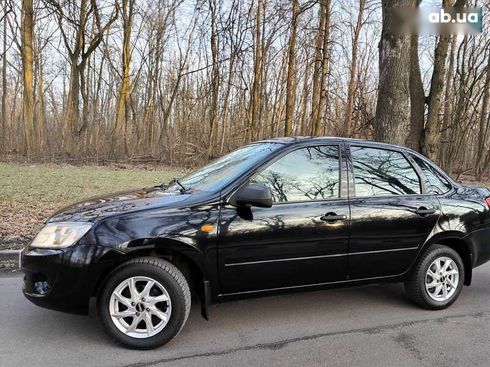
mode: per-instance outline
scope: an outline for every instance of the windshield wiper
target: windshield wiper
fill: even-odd
[[[159,184],[161,185],[155,185],[154,188],[159,188],[163,190],[167,189],[168,187],[168,185],[164,183]]]
[[[179,186],[180,186],[180,193],[183,194],[187,193],[188,190],[181,184],[178,178],[173,178],[170,182],[170,184],[175,184]]]

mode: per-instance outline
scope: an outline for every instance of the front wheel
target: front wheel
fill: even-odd
[[[151,349],[165,344],[179,333],[186,321],[190,311],[191,297],[188,284],[183,274],[172,264],[164,260],[156,258],[139,258],[128,261],[114,270],[106,282],[98,299],[98,310],[106,331],[115,340],[126,347],[138,349]]]
[[[425,253],[420,260],[410,277],[405,283],[405,287],[408,294],[412,301],[421,306],[428,309],[442,309],[451,305],[458,297],[462,289],[464,280],[464,265],[458,253],[449,247],[440,245],[432,245]]]

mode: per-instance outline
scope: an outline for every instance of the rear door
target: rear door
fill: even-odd
[[[412,263],[420,246],[425,242],[436,223],[440,213],[439,201],[433,194],[425,192],[425,187],[422,183],[423,175],[418,167],[401,151],[392,150],[359,144],[350,146],[351,178],[350,202],[351,216],[349,255],[349,279],[357,279],[390,276],[404,273]]]
[[[342,190],[342,177],[346,177],[345,164],[341,164],[342,158],[341,145],[323,145],[302,147],[289,151],[255,174],[250,181],[267,185],[272,189],[274,202],[272,208],[262,208],[238,209],[230,205],[223,206],[221,213],[219,245],[219,273],[222,293],[238,293],[285,287],[293,287],[342,280],[346,280],[349,219],[348,197]]]

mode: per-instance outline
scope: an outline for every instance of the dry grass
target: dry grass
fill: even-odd
[[[31,240],[46,218],[56,210],[69,204],[91,196],[99,195],[104,193],[128,189],[152,186],[183,175],[183,171],[163,168],[149,169],[125,167],[103,167],[59,165],[29,165],[0,163],[0,249],[19,249]]]

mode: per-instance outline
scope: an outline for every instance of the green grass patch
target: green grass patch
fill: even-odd
[[[42,226],[43,221],[57,210],[72,203],[91,197],[113,192],[154,186],[169,181],[173,178],[184,176],[184,172],[180,170],[159,168],[154,170],[139,168],[124,168],[85,166],[53,165],[28,165],[0,163],[0,249],[18,249],[29,243]]]
[[[107,167],[81,166],[83,167],[71,166],[25,165],[0,163],[0,202],[11,202],[31,204],[36,203],[60,205],[75,202],[85,198],[111,192],[157,185],[163,182],[167,182],[174,177],[182,176],[184,172],[173,169],[150,170],[138,169],[118,169]]]

